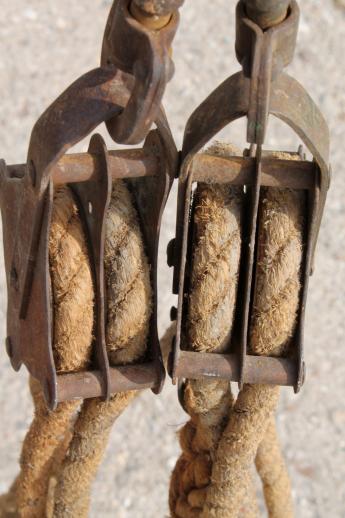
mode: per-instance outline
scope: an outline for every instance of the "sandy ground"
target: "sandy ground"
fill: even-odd
[[[332,135],[333,180],[320,237],[315,274],[311,280],[306,330],[307,383],[298,396],[288,389],[283,390],[278,423],[292,478],[297,518],[345,517],[345,409],[344,405],[345,375],[344,351],[345,327],[344,293],[345,277],[345,177],[343,173],[345,112],[344,66],[345,44],[345,11],[343,2],[327,0],[304,0],[297,52],[290,72],[301,81],[320,105],[329,122]],[[1,1],[0,48],[0,155],[9,163],[24,162],[31,127],[44,108],[75,78],[97,65],[103,29],[110,1],[24,0]],[[168,382],[161,397],[155,397],[149,392],[143,394],[121,418],[113,431],[105,459],[94,486],[91,517],[156,518],[167,516],[167,491],[169,475],[179,451],[175,433],[187,418],[178,405],[175,389]],[[180,30],[174,45],[176,74],[167,91],[165,103],[170,122],[179,146],[186,120],[198,103],[228,75],[238,69],[234,54],[234,3],[223,0],[186,0]],[[24,369],[19,375],[12,372],[4,348],[0,357],[0,492],[4,492],[17,472],[17,462],[20,446],[32,414]],[[168,324],[168,309],[173,300],[170,294],[171,274],[165,265],[165,248],[174,228],[175,190],[165,213],[161,251],[160,288],[160,330]],[[297,141],[281,124],[271,123],[267,148],[296,149]],[[6,295],[3,267],[1,267],[0,288],[1,340],[4,344]],[[237,123],[225,136],[240,144],[244,141],[244,125]],[[81,143],[79,149],[86,150],[87,143]]]

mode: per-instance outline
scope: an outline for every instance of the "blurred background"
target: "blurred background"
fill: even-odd
[[[344,360],[345,320],[344,297],[345,274],[345,176],[343,172],[345,115],[344,61],[345,51],[345,0],[304,0],[301,4],[301,22],[295,59],[289,70],[307,89],[323,111],[331,130],[333,179],[319,240],[315,275],[311,278],[305,335],[307,379],[303,390],[296,397],[291,389],[283,389],[278,420],[279,429],[292,480],[297,518],[345,517],[345,364]],[[98,65],[103,31],[111,2],[107,0],[92,1],[48,0],[0,0],[1,13],[0,34],[0,155],[8,164],[24,162],[31,129],[35,121],[48,104],[78,76]],[[179,451],[175,433],[187,418],[179,406],[175,389],[168,380],[161,396],[156,397],[150,392],[143,393],[118,421],[112,433],[107,453],[93,488],[91,517],[144,518],[161,518],[168,515],[167,501],[169,477]],[[234,52],[235,0],[186,0],[181,13],[181,25],[174,43],[175,75],[167,90],[164,103],[177,144],[181,145],[185,123],[193,110],[223,79],[239,69]],[[4,346],[0,358],[0,493],[5,492],[17,472],[20,446],[32,416],[32,408],[27,387],[27,374],[24,369],[18,375],[11,370]],[[165,213],[160,251],[160,332],[168,326],[170,305],[175,302],[171,293],[171,273],[165,264],[165,251],[168,240],[173,236],[176,200],[175,185]],[[271,121],[266,148],[297,150],[298,141],[281,123]],[[0,288],[0,340],[4,345],[6,298],[3,258],[1,249]],[[218,137],[244,146],[245,124],[241,121]],[[87,151],[87,142],[81,142],[77,149]],[[115,147],[107,137],[108,144]]]

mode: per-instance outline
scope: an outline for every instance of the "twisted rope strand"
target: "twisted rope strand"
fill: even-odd
[[[302,258],[303,195],[298,192],[268,188],[263,190],[258,241],[259,245],[256,288],[250,346],[253,354],[284,355],[288,350],[289,340],[293,333],[298,305],[300,266]],[[279,387],[264,385],[245,385],[239,395],[219,444],[212,472],[212,482],[208,490],[203,516],[218,518],[226,516],[235,517],[240,516],[240,506],[245,494],[245,481],[260,444],[264,438],[268,425],[272,420],[279,398]],[[284,493],[285,501],[290,501],[289,491],[289,486],[280,486]],[[279,516],[273,514],[272,500],[267,498],[270,516]],[[286,516],[292,517],[292,506],[290,502]],[[281,467],[286,478],[285,468]]]
[[[54,313],[54,338],[53,349],[55,362],[58,372],[83,370],[88,364],[91,348],[93,317],[93,292],[91,274],[82,227],[73,198],[68,188],[61,188],[55,193],[49,247],[49,255]],[[56,474],[69,441],[69,429],[74,415],[80,404],[78,401],[60,403],[56,411],[52,412],[47,409],[39,383],[30,377],[30,388],[34,404],[34,417],[23,443],[20,461],[20,472],[7,495],[0,500],[0,517],[5,518],[12,516],[23,518],[33,518],[51,516],[51,503],[47,497],[52,476]]]
[[[255,462],[257,470],[260,476],[263,486],[264,495],[269,518],[289,518],[293,516],[293,504],[291,496],[291,485],[289,477],[281,450],[277,433],[275,421],[272,416],[270,422],[258,449]]]
[[[118,181],[113,184],[112,195],[106,222],[105,257],[105,271],[107,294],[107,305],[108,317],[106,333],[108,355],[111,365],[126,364],[140,360],[145,353],[150,321],[152,298],[149,265],[145,254],[138,220],[129,191],[123,182]],[[67,456],[64,461],[62,471],[56,490],[54,517],[69,517],[80,518],[87,517],[89,508],[90,488],[104,453],[112,426],[115,420],[136,396],[136,392],[117,393],[107,402],[97,399],[84,401],[74,429],[74,433]]]
[[[240,233],[241,203],[239,190],[220,185],[199,184],[196,190],[194,217],[195,239],[190,288],[187,329],[188,343],[193,350],[208,352],[221,352],[226,350],[230,337],[236,297],[241,241]],[[171,479],[169,501],[172,518],[200,517],[206,497],[217,444],[225,426],[233,401],[229,383],[223,380],[188,380],[184,394],[185,406],[191,418],[182,429],[180,433],[181,456],[177,462]],[[234,153],[233,148],[218,145],[208,151],[212,153]]]
[[[180,438],[182,453],[172,474],[169,502],[172,518],[257,516],[258,512],[252,478],[254,458],[263,483],[266,502],[270,518],[292,517],[292,504],[289,480],[277,438],[273,416],[279,397],[279,388],[262,385],[254,386],[246,385],[234,405],[229,388],[223,385],[223,395],[228,391],[228,402],[221,410],[224,414],[216,435],[212,437],[212,425],[208,417],[213,416],[212,391],[218,388],[211,382],[188,380],[185,395],[185,406],[192,419],[181,429]],[[293,330],[298,303],[302,234],[303,196],[295,192],[264,188],[261,203],[261,223],[259,231],[259,248],[254,313],[251,329],[251,349],[253,354],[280,355],[286,353]],[[190,341],[194,350],[205,351],[220,351],[229,340],[231,328],[224,326],[230,322],[235,302],[236,290],[224,301],[224,297],[236,278],[236,268],[229,278],[226,261],[232,262],[239,254],[240,242],[234,246],[233,240],[239,230],[229,226],[230,219],[216,220],[224,209],[224,192],[230,193],[227,186],[199,185],[196,192],[196,207],[194,215],[196,234],[191,281],[188,328]],[[203,471],[203,485],[198,488],[193,464],[200,451],[200,443],[208,455]],[[215,145],[211,153],[222,154],[230,153],[226,146]],[[288,154],[279,154],[279,158],[292,158]],[[232,191],[232,196],[238,197],[241,193]],[[223,335],[224,341],[218,339]]]

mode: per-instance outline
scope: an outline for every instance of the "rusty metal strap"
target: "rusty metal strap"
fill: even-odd
[[[261,144],[264,142],[269,110],[271,90],[271,84],[288,64],[292,61],[296,44],[299,19],[299,9],[297,3],[292,0],[287,17],[280,23],[268,29],[264,30],[247,16],[245,0],[241,0],[238,5],[236,12],[236,52],[238,60],[242,66],[245,76],[250,78],[250,104],[248,112],[247,141],[251,143]]]
[[[92,131],[99,124],[105,121],[112,137],[118,142],[135,143],[142,140],[147,134],[153,122],[160,119],[160,102],[164,92],[166,82],[172,73],[172,64],[168,55],[172,40],[177,28],[178,14],[173,15],[167,27],[159,31],[149,31],[133,18],[128,11],[129,0],[114,1],[108,20],[104,38],[102,53],[102,67],[85,74],[69,87],[46,111],[35,124],[32,132],[27,161],[30,174],[25,180],[26,188],[21,209],[24,238],[19,233],[14,236],[16,244],[11,262],[17,280],[18,290],[14,290],[13,296],[20,309],[21,318],[25,318],[39,241],[47,189],[54,165],[69,148]],[[131,45],[123,45],[128,40]]]
[[[107,120],[107,129],[115,142],[125,144],[137,144],[145,138],[157,116],[167,82],[171,79],[174,69],[170,54],[171,45],[178,26],[179,16],[177,12],[173,13],[167,24],[159,30],[151,30],[137,20],[131,13],[129,0],[118,0],[113,3],[105,30],[102,49],[101,66],[106,69],[117,69],[129,75],[124,81],[131,94],[127,104],[121,113]]]

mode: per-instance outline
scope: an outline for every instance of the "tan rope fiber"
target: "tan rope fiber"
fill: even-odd
[[[137,216],[130,193],[123,182],[119,181],[113,184],[112,195],[106,222],[105,263],[105,270],[107,294],[107,346],[110,363],[115,365],[140,361],[145,354],[151,311],[152,295],[151,290],[149,265],[144,251],[142,237]],[[107,403],[98,399],[84,401],[82,408],[75,425],[74,433],[56,490],[54,517],[71,517],[80,518],[88,516],[90,488],[103,455],[112,426],[115,420],[135,397],[137,392],[117,393]]]
[[[103,403],[98,400],[86,400],[81,411],[75,427],[73,441],[63,467],[63,471],[56,494],[55,516],[83,517],[88,515],[90,488],[103,455],[112,426],[115,420],[135,397],[141,394],[135,391],[114,395],[109,403]],[[174,331],[172,325],[166,332],[161,341],[162,351],[169,352]],[[77,500],[75,504],[73,500],[74,496]]]
[[[70,423],[68,417],[68,409],[62,405],[58,405],[57,414],[48,413],[40,386],[34,378],[30,378],[29,382],[35,408],[35,416],[30,428],[31,434],[27,433],[22,449],[30,463],[33,471],[32,479],[36,476],[36,489],[21,487],[23,476],[18,475],[7,494],[0,496],[0,518],[18,518],[25,515],[36,515],[36,510],[49,518],[52,517],[54,492],[59,469],[68,447],[69,442],[72,436],[69,430],[65,430],[64,421],[68,429]],[[39,496],[34,507],[28,511],[24,510],[18,511],[18,503],[37,491]],[[42,444],[51,433],[51,429],[55,429],[52,441],[47,450],[42,450]],[[56,438],[58,443],[55,450],[51,453],[52,448],[56,442]],[[36,450],[39,450],[39,457],[36,456]],[[58,429],[62,430],[59,438]],[[48,488],[45,486],[48,479]],[[41,470],[40,463],[44,466]],[[56,422],[58,426],[54,427]]]
[[[73,436],[73,427],[75,416],[71,424],[72,424],[66,433],[63,440],[55,451],[54,454],[54,460],[52,464],[52,469],[50,475],[49,486],[47,500],[46,512],[47,518],[52,518],[53,514],[55,495],[56,486],[60,476],[63,462],[64,459],[68,450],[69,445]]]
[[[235,412],[231,412],[230,408],[224,416],[221,429],[213,451],[208,450],[209,458],[203,488],[195,488],[195,474],[190,466],[198,451],[194,451],[196,439],[205,434],[196,418],[198,407],[190,396],[192,384],[198,383],[198,388],[206,382],[188,382],[185,394],[186,408],[192,418],[180,432],[182,454],[172,475],[169,500],[172,517],[217,516],[227,517],[244,516],[256,516],[258,512],[251,476],[252,465],[257,453],[256,463],[263,483],[270,518],[293,516],[289,480],[277,439],[274,420],[269,420],[277,401],[279,389],[264,386],[262,391],[247,386],[236,403]],[[273,314],[266,315],[259,311],[252,327],[252,339],[257,355],[262,343],[261,334],[255,331],[268,321],[276,328],[270,331],[274,338],[266,336],[265,340],[282,340],[282,350],[292,332],[298,298],[301,254],[302,199],[300,195],[291,192],[287,194],[274,190],[264,190],[262,222],[260,242],[264,257],[259,259],[260,267],[258,272],[257,287],[262,299],[266,297],[266,304]],[[220,222],[212,227],[218,208],[224,208],[223,200],[218,199],[213,207],[207,200],[206,205],[213,208],[204,215],[213,238],[203,236],[204,229],[200,223],[198,213],[200,202],[196,203],[194,222],[197,234],[193,260],[192,280],[196,268],[200,265],[201,276],[197,277],[196,292],[203,291],[203,276],[208,277],[207,292],[203,294],[202,302],[198,307],[199,299],[192,300],[194,284],[191,280],[189,316],[196,317],[189,325],[190,334],[196,339],[196,350],[204,351],[211,345],[217,347],[217,341],[214,337],[218,329],[223,329],[213,314],[221,314],[223,288],[229,277],[224,277],[221,286],[217,282],[224,272],[221,252],[228,236]],[[235,504],[214,489],[218,482],[213,480],[213,474],[223,470],[217,466],[224,460],[223,471],[225,489],[230,483],[227,469],[231,462],[226,455],[232,455],[231,448],[240,450],[239,465],[233,468],[236,488],[233,493]],[[264,292],[268,285],[278,290],[284,283],[283,277],[288,263],[291,274],[287,292],[288,302],[281,300],[270,305],[271,292]],[[274,250],[273,243],[279,243],[280,264],[267,276]],[[200,193],[208,195],[209,188],[218,190],[218,186],[199,186],[196,192],[197,200]],[[205,424],[208,415],[206,396],[204,404],[199,408]],[[234,427],[236,432],[235,439],[228,432],[232,422],[236,421],[232,414],[240,416]],[[255,431],[255,438],[246,437],[247,429],[239,426],[244,423]],[[216,146],[211,153],[227,154],[226,146]],[[289,230],[291,239],[285,249],[286,234]],[[245,461],[245,457],[249,459],[244,470],[237,470]],[[257,450],[260,436],[263,440],[262,447]],[[296,253],[295,260],[291,262],[289,254]],[[256,410],[251,421],[250,414],[253,406]],[[279,158],[290,158],[290,155],[279,154]],[[216,238],[219,234],[224,236],[224,241]],[[232,321],[225,314],[226,322]],[[257,299],[256,308],[261,309]],[[275,354],[280,354],[279,345]],[[232,255],[228,252],[227,257],[232,259]],[[219,272],[214,268],[219,264]],[[234,466],[238,460],[235,455]],[[280,281],[275,278],[278,273]],[[201,398],[196,397],[197,404]]]
[[[59,404],[54,412],[48,411],[40,385],[34,378],[30,378],[30,386],[35,409],[34,418],[23,444],[20,461],[21,471],[15,482],[15,489],[14,494],[17,513],[19,517],[27,517],[46,516],[47,501],[51,478],[57,467],[57,462],[61,461],[60,448],[61,444],[67,447],[64,440],[65,435],[78,404],[77,402]]]
[[[194,217],[195,240],[192,264],[186,341],[191,349],[206,352],[221,352],[225,350],[230,336],[235,305],[241,244],[240,226],[241,216],[240,190],[221,185],[199,184],[196,190]],[[229,383],[222,380],[188,380],[185,389],[185,407],[192,419],[180,430],[180,442],[182,453],[174,469],[171,480],[169,502],[172,517],[187,518],[200,516],[205,500],[217,444],[224,427],[233,402]],[[235,150],[229,146],[223,147],[217,146],[209,150],[210,153],[233,154]]]
[[[277,433],[274,417],[271,417],[271,420],[265,432],[264,437],[259,446],[255,461],[256,467],[262,481],[266,505],[268,512],[270,518],[288,518],[293,516],[293,506],[291,496],[291,485],[282,454]]]
[[[72,195],[66,186],[57,190],[55,195],[49,244],[49,255],[52,291],[53,296],[54,332],[54,345],[53,349],[56,368],[58,372],[68,372],[87,369],[90,363],[92,330],[93,326],[93,300],[94,296],[91,273],[86,242],[77,208]]]
[[[54,315],[54,356],[58,371],[75,370],[82,370],[88,365],[91,343],[93,320],[93,295],[92,282],[85,240],[77,209],[70,191],[66,188],[61,188],[55,193],[49,247],[49,254]],[[71,420],[79,405],[77,401],[59,404],[56,411],[52,412],[47,409],[40,386],[37,381],[30,378],[30,388],[34,404],[34,417],[23,443],[20,461],[20,472],[9,492],[0,502],[0,516],[4,518],[14,516],[25,518],[44,517],[46,513],[47,497],[51,475],[55,473],[68,442],[67,434]]]
[[[250,345],[252,354],[283,355],[288,352],[289,339],[293,333],[297,311],[300,283],[300,269],[302,255],[303,195],[298,192],[268,188],[263,190],[258,240],[259,244],[257,263],[256,286]],[[208,489],[202,517],[241,517],[240,508],[246,492],[246,480],[260,444],[263,438],[277,406],[279,395],[279,387],[264,385],[245,385],[238,397],[220,441],[212,471],[212,482]],[[277,495],[269,491],[264,479],[267,503],[270,517],[279,518],[291,517],[293,513],[289,487],[275,483],[275,489],[281,488],[287,506],[276,515],[277,508],[271,499]],[[276,473],[280,477],[287,477],[282,463],[282,469]],[[265,450],[259,450],[261,460]],[[262,466],[260,459],[257,465]],[[261,468],[261,474],[265,475]]]

